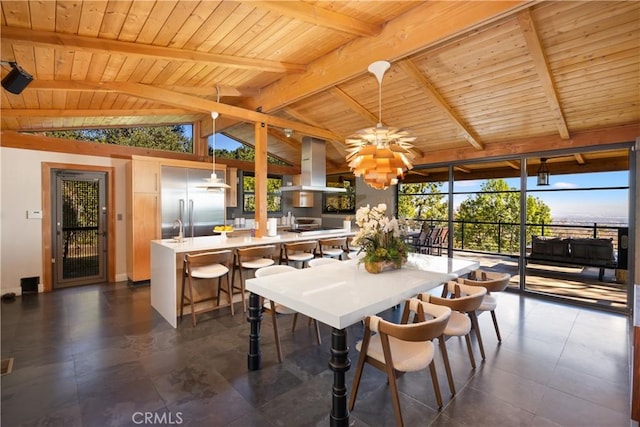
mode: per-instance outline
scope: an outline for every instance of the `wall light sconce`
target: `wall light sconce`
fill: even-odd
[[[547,159],[545,158],[541,158],[541,162],[538,169],[537,174],[537,185],[540,186],[548,186],[549,184],[550,173],[546,163]]]
[[[292,136],[293,132],[293,130],[289,128],[284,128],[284,133],[287,138],[290,138]]]

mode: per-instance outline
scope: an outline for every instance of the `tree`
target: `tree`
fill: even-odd
[[[267,212],[278,212],[282,210],[281,203],[281,195],[279,191],[282,184],[282,179],[274,177],[267,177]],[[243,210],[246,212],[255,212],[255,175],[246,172],[243,176],[243,191],[244,205]]]
[[[520,192],[515,188],[509,188],[508,184],[503,179],[491,179],[482,184],[480,192],[462,202],[454,216],[455,220],[462,222],[455,227],[454,237],[457,247],[462,247],[463,241],[465,248],[484,251],[517,253],[519,249],[520,207]],[[533,196],[527,196],[527,205],[526,222],[538,224],[544,222],[548,224],[551,220],[550,208],[539,199]],[[536,231],[536,227],[529,227],[526,232],[530,234]]]
[[[193,142],[191,137],[186,134],[185,126],[179,125],[167,125],[165,126],[152,126],[142,127],[120,128],[89,129],[77,130],[49,131],[44,133],[45,136],[107,144],[121,145],[126,146],[147,148],[168,151],[193,153]]]
[[[425,182],[421,183],[401,184],[400,191],[398,197],[398,218],[430,220],[447,220],[448,216],[448,208],[447,195],[442,193],[441,190],[443,183],[439,182]]]

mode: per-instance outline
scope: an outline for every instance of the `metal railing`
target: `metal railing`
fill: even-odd
[[[507,222],[471,221],[453,220],[453,250],[491,254],[496,254],[512,256],[519,256],[520,252],[519,234],[520,223]],[[614,225],[600,224],[595,222],[591,224],[543,223],[526,223],[526,247],[531,246],[532,235],[565,238],[611,238],[613,243],[614,251],[618,251],[619,245],[618,238],[620,230],[629,229],[623,225]],[[449,224],[446,220],[428,219],[415,219],[417,223],[426,223],[432,226],[445,227]]]

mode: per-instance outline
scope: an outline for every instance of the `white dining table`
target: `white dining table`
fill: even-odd
[[[368,273],[358,259],[345,261],[246,280],[246,289],[250,291],[248,320],[251,326],[249,342],[248,370],[261,370],[262,362],[259,340],[261,316],[260,297],[267,298],[332,327],[331,352],[329,366],[334,372],[330,426],[349,426],[345,374],[350,367],[346,335],[346,327],[361,321],[365,316],[379,313],[423,292],[437,287],[443,283],[478,268],[479,264],[475,261],[411,253],[406,264],[401,269],[385,271],[379,274]]]

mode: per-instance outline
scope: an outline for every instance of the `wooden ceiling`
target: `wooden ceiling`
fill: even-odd
[[[597,2],[591,1],[534,2],[292,1],[0,1],[2,61],[14,61],[34,76],[34,80],[19,96],[1,90],[1,126],[5,139],[15,131],[199,122],[202,136],[211,132],[210,110],[220,112],[217,128],[252,145],[255,121],[269,126],[268,152],[294,164],[299,164],[301,135],[313,135],[327,140],[327,171],[345,171],[344,138],[359,129],[369,127],[378,122],[378,83],[366,68],[371,62],[382,59],[393,63],[382,83],[382,124],[408,129],[416,136],[417,165],[446,163],[586,147],[633,141],[640,133],[640,1]],[[619,165],[627,150],[608,150],[605,156],[569,156],[570,163],[602,169],[604,164]],[[283,128],[293,128],[293,137],[286,138]]]

